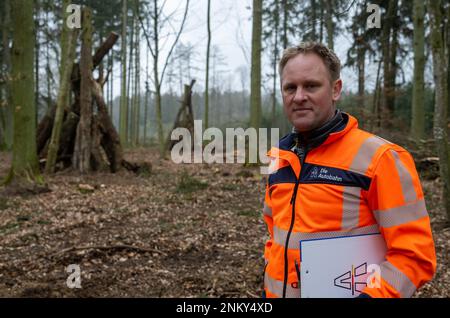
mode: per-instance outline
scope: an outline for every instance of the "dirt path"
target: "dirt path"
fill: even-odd
[[[263,264],[262,253],[267,234],[260,212],[264,190],[264,179],[260,176],[258,168],[245,168],[240,165],[177,165],[168,160],[159,160],[156,151],[139,149],[127,154],[129,160],[153,162],[153,173],[137,176],[126,171],[114,175],[102,173],[82,177],[70,172],[63,172],[47,178],[52,191],[38,196],[0,199],[0,296],[40,297],[259,297],[261,293]],[[450,229],[445,227],[434,183],[428,180],[424,185],[433,225],[439,260],[438,271],[434,280],[416,293],[415,297],[450,297],[449,249]],[[65,285],[69,274],[65,270],[69,264],[79,264],[81,271],[81,289],[70,289]],[[0,154],[0,177],[5,175],[9,162],[6,154]],[[92,189],[80,190],[80,185],[90,185]]]

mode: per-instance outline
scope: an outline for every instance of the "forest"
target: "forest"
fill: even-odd
[[[264,284],[264,246],[269,235],[262,213],[267,176],[261,172],[262,162],[237,161],[178,163],[173,159],[174,131],[179,127],[194,134],[194,120],[204,130],[213,128],[225,135],[230,129],[277,129],[280,138],[293,130],[284,113],[278,65],[284,49],[306,41],[321,42],[337,53],[342,65],[343,94],[336,107],[358,119],[359,127],[405,148],[413,157],[422,185],[436,250],[437,264],[435,277],[414,293],[415,298],[450,298],[450,154],[448,133],[450,125],[450,0],[232,0],[228,1],[208,0],[1,0],[0,8],[0,297],[170,297],[261,298]],[[244,138],[246,155],[251,145]],[[211,147],[203,140],[200,149]]]

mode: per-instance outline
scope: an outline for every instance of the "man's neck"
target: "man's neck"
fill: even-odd
[[[293,133],[295,133],[295,138],[297,146],[302,146],[311,149],[316,147],[323,143],[331,132],[335,132],[342,123],[343,122],[343,118],[342,114],[340,110],[336,110],[333,116],[326,122],[320,127],[306,132],[298,132],[294,129]]]

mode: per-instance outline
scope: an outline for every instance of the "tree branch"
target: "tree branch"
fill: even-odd
[[[166,68],[170,59],[170,57],[176,45],[183,30],[183,29],[186,19],[188,11],[189,5],[190,0],[186,0],[186,5],[184,14],[183,19],[181,24],[180,29],[172,46],[169,52],[167,57],[161,74],[161,78],[159,82],[162,83],[163,81],[164,76]]]
[[[50,257],[53,257],[58,256],[62,254],[75,251],[79,251],[91,249],[103,250],[120,249],[126,249],[135,250],[141,252],[158,253],[162,255],[167,256],[168,255],[164,252],[156,249],[139,247],[129,245],[119,244],[118,245],[104,246],[95,245],[93,246],[87,246],[73,247],[67,248],[57,252],[50,255]]]

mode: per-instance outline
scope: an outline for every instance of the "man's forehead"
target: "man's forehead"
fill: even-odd
[[[323,61],[317,54],[313,53],[307,53],[305,54],[301,53],[292,58],[288,61],[283,69],[282,76],[282,80],[299,79],[310,81],[319,80],[324,78],[328,78],[330,76],[328,71]]]

